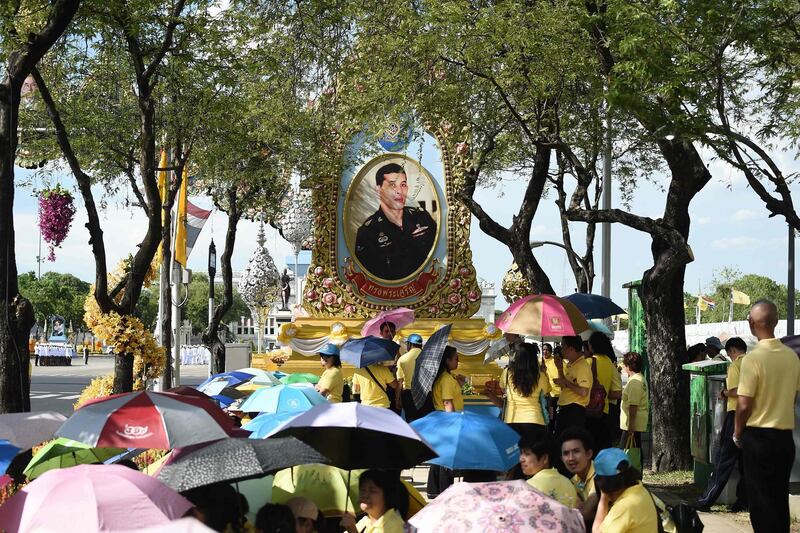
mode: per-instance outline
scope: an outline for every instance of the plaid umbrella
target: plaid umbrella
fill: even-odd
[[[419,409],[424,405],[425,401],[433,386],[440,364],[442,355],[447,345],[448,340],[452,324],[448,324],[437,330],[426,342],[417,358],[412,383],[412,394],[415,406]]]
[[[179,492],[219,482],[230,482],[259,477],[300,464],[327,463],[328,459],[306,444],[293,437],[263,439],[224,439],[198,448],[163,466],[157,476],[160,481]]]

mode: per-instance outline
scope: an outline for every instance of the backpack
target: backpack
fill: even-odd
[[[682,501],[675,506],[669,506],[660,499],[656,497],[648,490],[656,508],[658,521],[658,533],[702,533],[704,526],[696,510],[687,503]]]
[[[586,416],[589,418],[599,418],[603,415],[605,406],[605,401],[607,393],[603,385],[598,382],[596,365],[597,361],[593,356],[592,358],[591,366],[593,379],[589,397],[589,402],[586,408]]]

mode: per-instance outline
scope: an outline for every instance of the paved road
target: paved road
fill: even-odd
[[[105,375],[113,373],[114,362],[112,356],[91,356],[88,365],[83,365],[83,358],[75,358],[72,366],[33,367],[31,390],[31,407],[33,411],[46,410],[53,410],[68,416],[73,412],[73,405],[82,391],[94,377]],[[206,376],[207,366],[182,366],[181,371],[181,383],[185,385],[198,385]]]

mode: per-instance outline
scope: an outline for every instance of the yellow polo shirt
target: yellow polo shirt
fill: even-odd
[[[421,348],[413,348],[398,358],[397,365],[397,379],[403,379],[403,390],[410,390],[411,388],[417,358],[421,352]]]
[[[441,411],[445,411],[444,400],[452,400],[455,411],[463,411],[464,405],[461,387],[455,378],[450,372],[446,371],[434,382],[432,391],[434,408]]]
[[[558,372],[554,357],[551,356],[550,358],[545,358],[544,361],[545,366],[550,383],[550,396],[554,397],[556,398],[560,396],[561,390],[560,386],[556,384],[554,380],[558,378]]]
[[[592,373],[590,363],[582,355],[571,364],[565,361],[564,368],[564,378],[588,390],[585,396],[580,396],[569,388],[567,387],[562,388],[558,403],[559,407],[571,404],[576,404],[586,407],[589,402],[589,395],[592,385]]]
[[[390,404],[388,396],[385,390],[388,385],[396,380],[391,371],[386,366],[379,364],[375,364],[367,366],[380,384],[381,388],[363,368],[355,369],[354,376],[358,376],[358,383],[360,387],[361,403],[364,405],[388,408]]]
[[[593,355],[593,357],[596,362],[596,367],[598,382],[603,386],[607,393],[605,399],[603,412],[608,415],[609,411],[609,399],[608,394],[613,390],[621,391],[621,380],[620,378],[618,388],[614,389],[615,384],[614,373],[619,374],[612,361],[607,356],[600,354]],[[591,359],[587,360],[587,364],[591,366]]]
[[[658,516],[654,502],[646,488],[641,483],[637,484],[624,490],[612,505],[607,515],[601,524],[600,531],[604,533],[652,533],[658,531]]]
[[[402,533],[404,530],[404,522],[401,516],[397,510],[393,508],[384,513],[378,520],[372,522],[367,514],[356,524],[356,529],[362,533]]]
[[[649,407],[649,399],[647,387],[644,377],[641,373],[636,373],[630,377],[622,393],[622,401],[620,411],[620,429],[624,431],[631,429],[638,432],[642,432],[646,431],[647,427]],[[634,427],[629,428],[628,420],[629,406],[636,406],[637,410],[636,417],[634,421]]]
[[[527,481],[532,486],[549,497],[556,500],[570,508],[577,508],[578,500],[577,491],[571,481],[562,475],[554,468],[547,468],[539,471]]]
[[[595,477],[595,470],[593,461],[591,461],[587,475],[586,481],[582,481],[576,473],[570,480],[574,486],[580,500],[582,501],[586,501],[590,495],[595,492],[595,487],[594,483]]]
[[[501,386],[505,388],[506,396],[506,404],[504,420],[507,423],[532,423],[541,425],[545,425],[540,399],[540,394],[547,394],[550,390],[549,378],[544,371],[540,371],[538,381],[534,386],[530,396],[524,396],[514,385],[508,372],[508,369],[503,369],[500,380]]]
[[[327,400],[332,403],[337,403],[342,402],[342,398],[344,382],[341,369],[336,367],[331,367],[323,372],[317,385],[321,389],[328,390]]]
[[[746,355],[742,354],[728,366],[726,381],[726,389],[729,390],[734,388],[738,388],[740,377],[741,365]],[[727,397],[727,412],[736,411],[738,400],[736,397]]]
[[[750,351],[742,363],[737,394],[753,398],[753,410],[747,422],[748,427],[783,429],[794,429],[794,409],[796,393],[800,390],[800,360],[795,352],[776,338],[760,340],[756,347]]]

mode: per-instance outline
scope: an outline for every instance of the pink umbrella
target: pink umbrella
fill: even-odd
[[[380,325],[384,322],[392,322],[398,330],[415,321],[415,314],[413,310],[403,307],[382,311],[375,317],[367,321],[362,328],[361,335],[365,337],[372,335],[380,337]]]
[[[579,309],[568,300],[554,296],[540,294],[527,296],[518,300],[502,313],[496,323],[497,328],[505,332],[544,338],[556,338],[564,336],[573,336],[589,329],[589,324]]]
[[[548,532],[571,533],[584,533],[585,527],[580,512],[570,508],[546,496],[522,480],[513,481],[478,483],[457,483],[451,486],[412,517],[409,522],[421,532],[446,531],[452,533],[464,533],[478,531],[485,533],[537,533]]]
[[[183,516],[193,507],[189,501],[156,479],[124,466],[116,465],[82,465],[70,468],[50,470],[23,488],[0,508],[0,530],[24,532],[56,531],[61,532],[88,532],[132,530],[162,524]]]
[[[56,435],[88,444],[93,447],[149,448],[170,449],[225,438],[236,433],[234,424],[224,412],[206,399],[183,395],[142,391],[111,396],[85,404],[74,413],[56,433]]]

